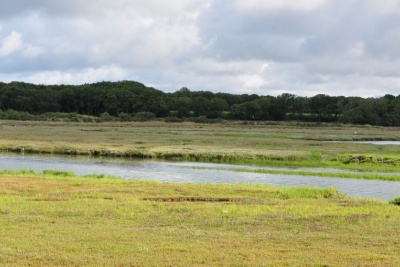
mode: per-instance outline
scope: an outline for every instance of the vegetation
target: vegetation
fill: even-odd
[[[101,175],[77,177],[72,172],[47,170],[40,174],[30,170],[12,171],[2,170],[0,177],[0,266],[268,266],[400,266],[399,250],[400,214],[398,197],[389,202],[367,199],[349,198],[333,188],[296,188],[238,184],[230,185],[160,183],[136,180],[132,181]],[[112,116],[106,113],[97,118],[76,113],[55,113],[53,121],[0,121],[0,150],[22,153],[42,153],[118,157],[138,157],[298,167],[331,167],[349,170],[340,176],[397,180],[399,167],[398,147],[347,142],[351,140],[400,140],[397,127],[359,126],[317,123],[281,122],[238,122],[226,121],[216,124],[205,124],[198,122],[169,122],[109,121]],[[140,113],[135,118],[145,118],[152,114]],[[361,174],[353,175],[350,170],[362,170]]]
[[[389,202],[350,198],[333,189],[275,187],[262,185],[243,185],[181,184],[126,180],[100,175],[77,177],[72,172],[47,170],[40,173],[28,170],[13,171],[1,170],[0,176],[0,266],[201,266],[399,266],[399,197]],[[397,147],[354,143],[348,141],[373,140],[400,140],[398,128],[389,126],[400,126],[400,96],[363,99],[319,95],[309,98],[285,94],[278,96],[239,95],[205,92],[192,92],[185,87],[174,93],[165,93],[135,82],[124,81],[116,83],[106,82],[76,86],[46,86],[14,82],[0,85],[0,152],[41,153],[117,157],[151,158],[296,167],[330,167],[349,170],[345,172],[311,173],[295,170],[281,172],[349,178],[398,180],[400,159]],[[338,123],[364,124],[359,126]],[[364,171],[354,175],[353,170]],[[370,125],[383,125],[388,127],[375,127]],[[267,172],[263,168],[255,172]]]
[[[342,125],[330,126],[311,124],[301,127],[289,124],[219,124],[140,122],[101,122],[95,123],[73,122],[42,122],[0,121],[0,151],[7,152],[55,154],[141,158],[149,158],[241,164],[251,164],[290,167],[326,167],[369,172],[375,172],[370,174],[347,175],[361,178],[398,179],[400,159],[398,155],[398,146],[375,145],[349,142],[351,140],[400,140],[398,128],[365,126],[359,127]],[[394,175],[381,175],[376,172],[388,172]],[[331,140],[345,140],[333,142]]]
[[[397,196],[394,200],[390,201],[391,204],[398,205],[400,206],[400,195],[398,198]]]
[[[5,266],[399,266],[399,227],[400,208],[381,201],[349,198],[332,189],[298,188],[275,187],[259,185],[242,185],[181,184],[138,181],[130,181],[108,177],[76,177],[70,173],[50,171],[40,174],[30,171],[2,171],[0,177],[0,265]]]
[[[293,170],[283,170],[261,169],[237,168],[218,168],[196,167],[190,167],[193,169],[223,170],[227,171],[240,172],[254,173],[275,174],[293,175],[314,176],[329,177],[358,179],[373,180],[400,181],[400,175],[398,174],[391,175],[389,174],[362,173],[358,173],[330,172],[306,171],[300,171],[295,169]]]
[[[382,97],[370,98],[334,96],[319,94],[312,97],[305,97],[284,93],[278,96],[264,96],[243,94],[239,95],[224,93],[214,93],[206,91],[191,91],[187,88],[183,88],[173,93],[166,93],[134,81],[123,81],[119,82],[102,82],[75,86],[71,85],[37,85],[20,82],[0,83],[0,119],[26,120],[109,121],[145,121],[161,118],[167,121],[181,121],[187,119],[200,122],[211,122],[223,120],[278,121],[293,120],[307,122],[335,122],[355,124],[364,124],[388,126],[400,126],[400,96],[386,95]]]

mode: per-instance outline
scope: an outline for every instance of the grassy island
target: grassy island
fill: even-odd
[[[220,124],[146,122],[127,122],[97,123],[0,121],[0,152],[41,153],[116,157],[172,159],[177,160],[247,164],[293,167],[328,167],[369,172],[398,172],[400,164],[399,146],[358,143],[354,141],[389,140],[396,141],[400,140],[399,128],[395,127],[356,126],[342,125],[291,123],[245,122],[228,122]]]

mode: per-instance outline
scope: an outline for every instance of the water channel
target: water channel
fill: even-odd
[[[400,141],[329,141],[327,142],[336,143],[342,143],[359,144],[364,144],[381,145],[393,145],[398,146],[400,145]]]
[[[400,141],[352,141],[352,143],[365,144],[382,145],[400,145]]]
[[[225,183],[229,184],[236,183],[264,184],[292,186],[334,187],[351,196],[358,197],[375,198],[385,200],[391,200],[400,195],[400,182],[396,182],[376,180],[347,179],[307,176],[275,174],[245,173],[231,171],[226,169],[245,168],[259,168],[261,167],[189,162],[176,162],[141,160],[104,158],[75,157],[44,155],[27,155],[6,153],[8,154],[0,154],[0,170],[8,169],[13,170],[25,169],[40,172],[44,170],[50,170],[71,171],[78,175],[95,174],[102,174],[115,176],[127,179],[158,180],[164,182],[218,183]],[[314,169],[308,168],[303,170],[321,172],[320,168]],[[274,169],[289,170],[282,168],[274,168],[262,167],[268,169]],[[336,172],[340,170],[330,169],[326,171]]]

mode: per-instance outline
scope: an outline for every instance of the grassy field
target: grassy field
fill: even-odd
[[[43,173],[1,171],[0,179],[0,266],[400,266],[400,207],[375,200],[346,198],[334,189],[293,188],[250,185],[180,184],[122,180],[113,178],[75,177],[63,172],[49,172]]]
[[[381,201],[349,198],[334,189],[272,187],[261,185],[242,185],[180,184],[124,180],[110,177],[75,177],[72,173],[48,171],[42,174],[26,171],[0,171],[0,266],[400,266],[400,206]],[[297,167],[331,167],[362,171],[357,178],[384,179],[375,172],[394,172],[386,177],[398,178],[400,159],[398,146],[389,146],[334,142],[329,141],[374,140],[400,140],[399,128],[308,125],[283,125],[221,124],[217,125],[188,123],[170,124],[159,122],[135,123],[73,123],[0,121],[0,150],[24,153],[45,153],[121,157],[155,158]],[[346,179],[347,173],[341,173]]]
[[[169,159],[267,165],[297,167],[331,167],[375,172],[379,171],[392,172],[398,172],[400,163],[399,146],[363,144],[344,142],[330,142],[333,141],[370,140],[400,140],[400,132],[398,128],[363,126],[358,127],[337,125],[330,126],[304,125],[267,125],[237,124],[221,124],[169,123],[157,122],[135,123],[72,123],[0,121],[0,151],[88,155],[100,156],[161,158]]]

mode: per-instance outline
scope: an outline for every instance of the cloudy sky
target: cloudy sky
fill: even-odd
[[[134,80],[167,92],[173,92],[185,86],[194,91],[207,90],[215,92],[244,93],[275,96],[284,93],[306,96],[320,94],[371,97],[400,94],[400,0],[160,0],[0,0],[0,82],[22,81],[40,84],[78,84],[102,81]]]

